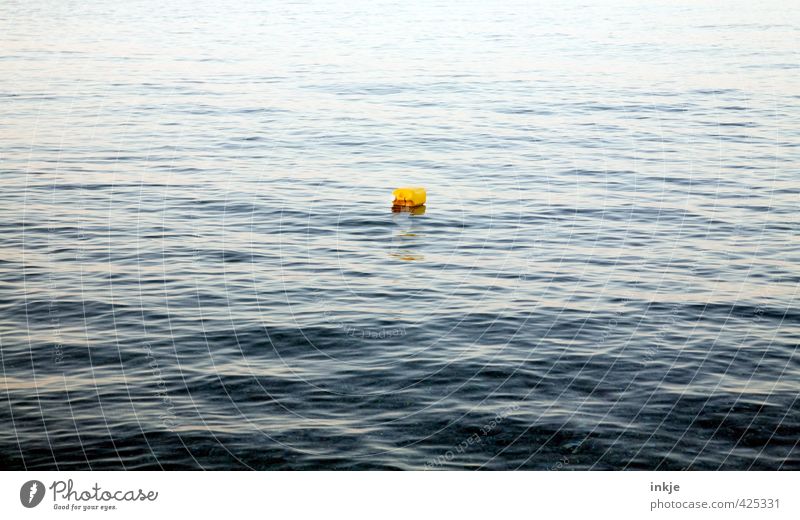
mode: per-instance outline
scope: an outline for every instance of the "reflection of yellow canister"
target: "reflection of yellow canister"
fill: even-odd
[[[409,207],[416,207],[424,205],[426,201],[426,191],[424,187],[405,187],[396,189],[392,192],[395,199],[393,203],[394,206]]]

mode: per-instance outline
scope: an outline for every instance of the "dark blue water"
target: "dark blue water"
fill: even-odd
[[[567,2],[352,2],[343,7],[323,2],[133,2],[91,5],[43,1],[0,4],[0,467],[4,469],[518,469],[800,469],[800,311],[797,304],[800,279],[800,76],[798,7],[781,2],[725,4],[609,2],[599,7]],[[426,214],[391,213],[391,189],[406,184],[428,187]]]

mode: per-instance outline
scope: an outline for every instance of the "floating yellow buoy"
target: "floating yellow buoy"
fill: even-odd
[[[412,215],[417,216],[424,215],[426,211],[426,205],[412,207],[406,206],[401,206],[395,205],[391,207],[393,213],[409,213]]]
[[[426,201],[426,191],[424,187],[405,187],[396,189],[392,192],[395,199],[393,203],[394,206],[407,207],[416,207],[424,205]]]

